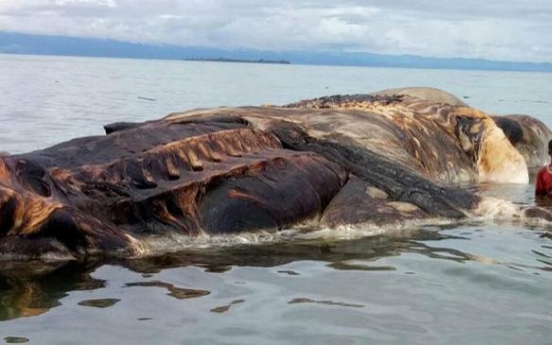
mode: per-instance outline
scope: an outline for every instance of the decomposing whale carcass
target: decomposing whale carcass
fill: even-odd
[[[334,96],[300,102],[281,107],[222,108],[175,113],[159,120],[142,123],[117,123],[106,126],[106,136],[78,138],[40,151],[0,157],[0,257],[4,259],[43,258],[71,259],[97,254],[134,256],[152,251],[148,243],[158,239],[170,243],[173,236],[215,235],[296,227],[306,223],[320,227],[333,228],[349,224],[370,224],[378,226],[399,226],[410,221],[432,222],[438,219],[462,219],[480,213],[483,198],[457,186],[486,181],[528,183],[527,167],[543,158],[538,145],[552,138],[552,133],[535,119],[515,120],[517,130],[508,132],[508,123],[462,104],[436,97],[442,90],[400,89],[371,95]],[[544,209],[527,208],[524,214],[552,219]],[[523,152],[516,147],[525,144]]]

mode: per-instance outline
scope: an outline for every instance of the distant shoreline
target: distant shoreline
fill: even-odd
[[[286,60],[269,60],[261,59],[257,60],[249,59],[242,59],[222,58],[185,58],[184,61],[191,61],[214,62],[222,62],[243,63],[247,63],[270,64],[291,64],[291,62]]]

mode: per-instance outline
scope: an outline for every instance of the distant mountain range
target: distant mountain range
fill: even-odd
[[[552,63],[540,63],[497,61],[481,59],[453,58],[437,58],[408,55],[389,55],[366,53],[342,52],[330,51],[326,52],[308,51],[266,51],[247,49],[230,50],[206,47],[184,47],[172,45],[163,45],[143,44],[104,39],[38,35],[4,32],[0,32],[0,53],[10,54],[54,55],[100,57],[185,60],[208,60],[287,61],[296,64],[320,65],[359,66],[411,68],[518,71],[552,72]]]

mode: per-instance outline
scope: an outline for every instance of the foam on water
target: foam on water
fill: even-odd
[[[251,245],[273,243],[290,239],[299,231],[290,229],[276,232],[262,231],[250,232],[246,232],[238,234],[216,235],[213,236],[205,234],[200,235],[196,237],[192,237],[182,234],[172,233],[166,236],[154,236],[139,240],[134,238],[132,240],[132,244],[134,251],[134,258],[161,255],[192,249],[198,249],[218,247],[220,248],[246,244]]]
[[[160,255],[193,249],[220,248],[244,245],[265,245],[283,242],[304,241],[316,241],[320,240],[329,241],[351,240],[388,234],[393,235],[424,227],[431,226],[439,227],[468,222],[467,220],[461,221],[445,218],[435,219],[413,220],[398,224],[379,226],[372,223],[362,223],[347,225],[343,225],[333,228],[324,227],[316,229],[288,229],[276,231],[268,231],[246,232],[237,234],[216,235],[212,236],[205,234],[197,237],[193,237],[174,233],[168,236],[157,236],[139,240],[133,239],[133,245],[135,253],[134,258]]]
[[[491,197],[484,197],[474,212],[475,220],[486,222],[509,222],[519,224],[524,226],[537,225],[543,226],[552,224],[552,210],[544,207],[535,206],[524,204],[518,204],[507,200]]]
[[[552,224],[550,220],[543,217],[528,216],[526,211],[534,209],[541,210],[552,217],[552,211],[542,208],[526,205],[515,204],[509,201],[492,197],[483,197],[477,209],[466,218],[461,220],[446,218],[435,218],[411,220],[382,225],[378,225],[368,222],[338,226],[334,228],[322,227],[317,227],[312,223],[295,228],[290,228],[282,230],[246,232],[237,234],[214,235],[202,234],[196,237],[173,233],[167,236],[154,236],[139,240],[132,239],[135,253],[134,257],[144,257],[160,255],[193,249],[212,248],[221,248],[242,245],[260,245],[296,241],[312,241],[323,240],[328,241],[351,240],[382,235],[395,235],[430,226],[439,228],[452,225],[479,224],[487,225],[508,223],[527,226],[534,225],[548,225]]]

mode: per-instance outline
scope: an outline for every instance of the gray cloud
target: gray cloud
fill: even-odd
[[[552,0],[462,0],[318,0],[143,0],[139,1],[131,0],[1,0],[0,5],[0,30],[33,33],[108,38],[138,42],[167,44],[279,50],[329,50],[362,51],[393,54],[412,54],[441,57],[471,57],[520,61],[552,61]]]

